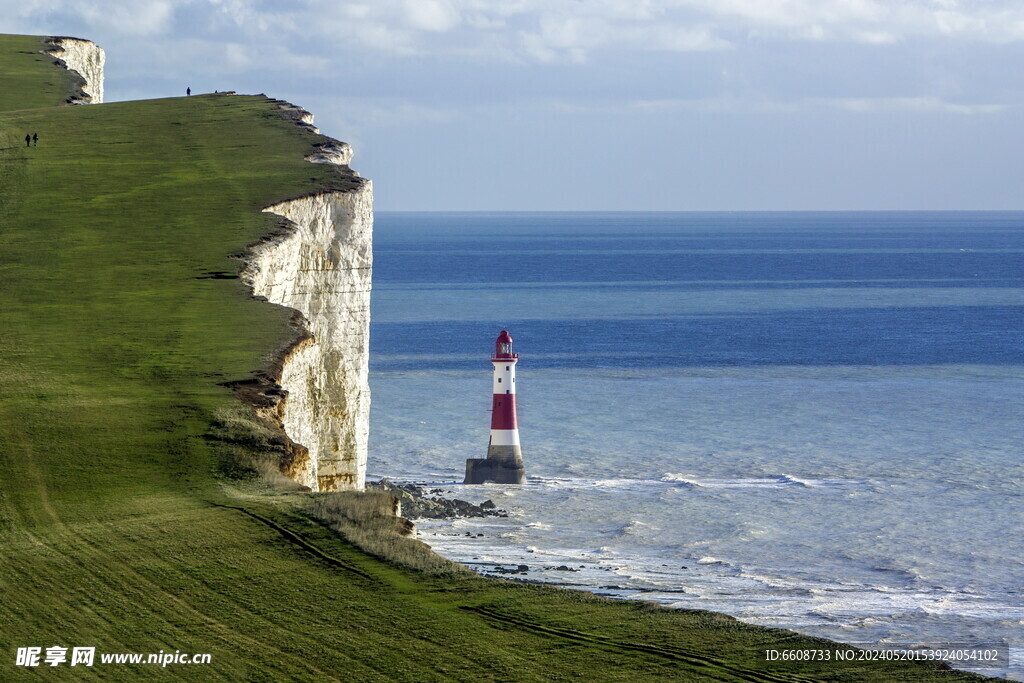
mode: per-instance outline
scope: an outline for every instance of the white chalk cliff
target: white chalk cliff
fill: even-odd
[[[105,54],[104,50],[91,41],[67,37],[53,37],[48,40],[46,53],[57,58],[68,70],[76,72],[84,81],[79,88],[81,94],[72,97],[70,101],[75,104],[91,103],[96,104],[104,102],[104,76]]]
[[[289,438],[307,449],[309,458],[295,461],[287,474],[316,492],[364,488],[370,405],[368,378],[369,305],[372,263],[372,188],[371,181],[354,176],[354,189],[343,192],[332,191],[280,202],[264,209],[288,219],[290,229],[282,235],[251,248],[243,278],[258,296],[302,312],[310,337],[291,348],[284,360],[279,383],[287,393],[280,419]],[[352,151],[346,143],[321,144],[306,160],[316,163],[348,164]],[[311,116],[304,112],[299,124],[312,126]]]
[[[347,168],[353,152],[345,142],[329,141],[316,144],[313,152],[305,157],[308,162],[338,165],[351,182],[347,191],[330,191],[280,202],[263,209],[286,218],[286,230],[250,248],[242,276],[257,296],[301,312],[305,333],[283,356],[277,381],[285,394],[283,401],[276,397],[263,404],[263,415],[281,424],[292,443],[291,461],[283,464],[287,475],[316,492],[364,488],[370,405],[368,378],[369,305],[372,265],[372,183]],[[48,38],[45,52],[80,77],[69,104],[102,103],[105,51],[90,41],[65,37]],[[318,133],[310,113],[286,102],[276,101],[277,110],[311,133]]]
[[[291,448],[292,459],[283,466],[290,477],[316,492],[364,488],[370,405],[368,378],[369,303],[372,265],[372,184],[347,168],[353,152],[347,143],[330,141],[317,144],[306,160],[312,163],[335,164],[352,182],[348,191],[330,191],[280,202],[263,209],[286,218],[287,230],[251,248],[241,277],[252,287],[254,294],[302,313],[305,335],[285,352],[277,381],[287,396],[266,406],[296,448]],[[69,104],[102,103],[105,54],[95,43],[75,38],[55,37],[48,39],[46,53],[80,77]],[[277,101],[277,110],[311,133],[318,133],[310,113],[289,103]]]

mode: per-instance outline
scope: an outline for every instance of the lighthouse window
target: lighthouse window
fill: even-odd
[[[510,370],[510,366],[507,365],[506,367],[506,371],[509,371]]]
[[[497,381],[499,382],[497,383],[501,383],[502,381],[503,380],[499,377]]]
[[[510,390],[506,390],[506,394],[510,394]]]

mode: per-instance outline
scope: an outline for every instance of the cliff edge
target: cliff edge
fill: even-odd
[[[277,380],[286,395],[277,407],[277,416],[291,441],[301,446],[282,468],[285,474],[314,491],[362,489],[365,481],[370,401],[368,378],[369,303],[372,269],[372,183],[350,170],[351,148],[345,143],[332,140],[319,144],[306,161],[333,164],[354,181],[352,190],[323,192],[276,203],[263,210],[285,218],[284,231],[250,248],[242,278],[258,297],[300,311],[305,334],[285,352]],[[312,115],[287,103],[278,105],[300,125],[312,129]]]
[[[46,39],[44,53],[55,57],[57,64],[78,75],[80,80],[75,84],[75,91],[66,101],[70,104],[98,104],[104,101],[104,77],[105,53],[103,49],[91,41],[70,37],[55,36]]]

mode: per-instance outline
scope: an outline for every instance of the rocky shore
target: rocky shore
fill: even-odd
[[[430,489],[414,484],[395,484],[386,478],[376,482],[367,482],[365,486],[367,490],[389,491],[401,504],[401,515],[409,520],[493,517],[508,517],[507,511],[498,509],[490,499],[478,505],[459,499],[449,499],[442,496],[443,489],[437,488]]]

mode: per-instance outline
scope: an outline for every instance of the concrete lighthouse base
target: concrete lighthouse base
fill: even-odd
[[[482,484],[488,482],[503,484],[523,484],[526,480],[525,469],[521,461],[517,462],[488,458],[484,459],[466,459],[466,472],[464,484]]]

